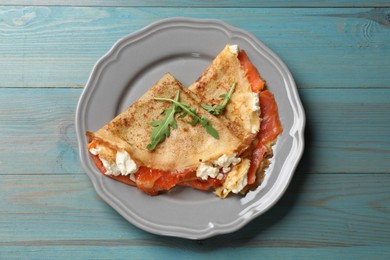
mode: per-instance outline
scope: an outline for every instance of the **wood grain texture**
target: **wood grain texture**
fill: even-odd
[[[390,89],[301,89],[300,93],[307,115],[306,140],[306,146],[303,158],[305,172],[312,173],[389,173],[390,165],[390,104],[389,100]],[[74,126],[74,118],[77,103],[82,89],[52,88],[0,88],[0,145],[0,152],[1,174],[59,174],[63,173],[80,174],[84,172],[80,166]],[[24,163],[15,163],[16,158],[22,158]]]
[[[73,0],[0,0],[0,48],[0,259],[171,259],[175,257],[189,259],[259,259],[390,259],[390,58],[390,2],[385,0],[275,1],[230,0],[216,1],[199,0],[195,1]],[[131,225],[99,198],[80,165],[74,126],[74,119],[77,102],[94,64],[120,38],[161,19],[175,16],[219,19],[252,33],[280,56],[293,73],[307,115],[306,149],[287,192],[275,206],[239,231],[202,240],[194,241],[149,234]]]
[[[21,89],[6,89],[0,89],[0,156],[1,174],[31,174],[80,173],[82,172],[77,151],[77,144],[74,127],[75,110],[81,91],[80,89],[33,89],[29,88]]]
[[[390,241],[390,195],[388,191],[390,187],[390,175],[364,174],[336,175],[302,174],[299,169],[283,198],[270,210],[246,226],[241,231],[204,240],[194,241],[156,236],[142,231],[128,223],[104,203],[97,198],[88,178],[84,175],[80,176],[59,175],[43,176],[3,176],[0,180],[0,238],[0,252],[2,257],[18,257],[27,254],[31,257],[54,256],[58,254],[64,256],[74,255],[78,257],[107,257],[115,252],[117,256],[126,256],[126,252],[136,257],[167,257],[173,254],[179,254],[190,257],[201,256],[222,258],[226,254],[237,257],[244,251],[253,257],[266,256],[281,258],[303,255],[310,257],[317,257],[326,255],[341,256],[347,252],[349,256],[370,255],[375,259],[387,256],[390,252],[388,245]]]
[[[366,1],[364,0],[340,0],[318,1],[309,1],[305,0],[291,1],[282,0],[266,1],[240,0],[241,1],[226,0],[220,1],[198,0],[195,1],[191,0],[179,1],[181,0],[167,0],[163,1],[155,0],[142,1],[132,0],[55,0],[46,1],[48,0],[0,0],[0,5],[35,5],[58,6],[116,6],[139,7],[220,7],[235,7],[239,8],[246,7],[379,7],[390,6],[389,2],[385,0]]]
[[[45,259],[49,258],[62,259],[88,259],[118,259],[171,259],[173,254],[176,257],[188,259],[202,259],[223,260],[227,259],[227,255],[232,259],[240,259],[245,255],[247,259],[257,259],[261,258],[274,259],[332,259],[333,257],[341,259],[370,259],[370,257],[381,260],[387,260],[389,255],[389,251],[387,247],[383,246],[361,247],[355,247],[351,248],[347,247],[309,248],[282,248],[276,247],[272,248],[244,248],[240,249],[235,247],[229,248],[222,248],[193,250],[174,242],[174,247],[168,248],[160,246],[82,246],[75,245],[73,246],[46,246],[8,247],[4,248],[3,255],[9,259]]]
[[[220,19],[234,26],[251,32],[279,55],[291,70],[299,88],[390,88],[390,59],[386,59],[383,54],[390,51],[390,8],[238,8],[155,8],[139,7],[135,8],[123,7],[68,7],[28,6],[26,7],[0,7],[0,79],[0,87],[84,87],[94,63],[120,38],[161,19],[176,16]]]

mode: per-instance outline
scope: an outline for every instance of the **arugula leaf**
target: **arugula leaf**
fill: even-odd
[[[203,127],[205,127],[205,128],[207,132],[208,133],[212,136],[217,139],[219,139],[219,137],[218,133],[215,128],[214,129],[210,123],[209,123],[207,118],[203,117],[201,117],[200,122]]]
[[[233,82],[231,86],[229,92],[226,94],[222,94],[221,93],[220,98],[224,98],[222,104],[214,105],[216,104],[209,105],[202,103],[201,105],[205,110],[214,115],[219,115],[226,106],[230,99],[232,94],[233,93],[235,88],[236,82]]]
[[[217,131],[213,127],[206,117],[202,117],[197,114],[195,109],[191,108],[187,105],[181,102],[180,103],[178,98],[173,99],[165,98],[160,98],[156,97],[158,98],[154,98],[155,100],[172,102],[174,106],[178,107],[177,108],[176,112],[181,112],[181,114],[177,117],[182,118],[183,118],[188,115],[192,116],[192,120],[188,122],[188,123],[192,125],[197,125],[195,124],[199,123],[205,128],[207,133],[208,133],[212,136],[217,139],[219,139],[219,136]],[[178,96],[179,95],[179,91],[177,95]]]
[[[151,134],[151,142],[147,145],[147,149],[150,150],[154,150],[159,143],[164,141],[166,138],[170,136],[170,127],[174,128],[175,129],[177,128],[177,124],[174,117],[175,113],[180,111],[181,109],[175,104],[174,104],[169,109],[163,110],[161,114],[163,114],[166,116],[161,120],[159,120],[150,122],[150,125],[154,128]],[[179,92],[175,95],[175,100],[178,101],[179,99]]]

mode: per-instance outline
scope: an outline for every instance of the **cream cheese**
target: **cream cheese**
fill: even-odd
[[[116,163],[117,167],[122,175],[126,176],[130,174],[135,174],[133,173],[137,172],[138,168],[135,162],[131,159],[129,154],[125,151],[118,151],[116,155]]]
[[[102,150],[98,147],[96,148],[92,148],[89,150],[91,154],[96,155],[98,155],[101,151]]]
[[[238,55],[238,45],[229,45],[229,49],[231,53],[232,52],[234,55]]]
[[[222,167],[222,171],[225,173],[229,172],[231,169],[232,164],[234,166],[241,162],[241,158],[237,157],[236,158],[236,154],[234,154],[231,156],[230,157],[225,154],[213,162],[214,164],[219,166]]]
[[[116,164],[114,163],[111,164],[106,160],[100,157],[99,158],[102,162],[103,166],[106,170],[105,174],[107,175],[111,175],[116,176],[120,175],[120,172]]]
[[[207,180],[209,177],[219,179],[217,180],[222,180],[224,176],[224,173],[228,173],[231,169],[231,167],[236,165],[241,162],[241,158],[237,157],[236,158],[236,154],[234,154],[230,157],[225,154],[216,160],[212,162],[212,164],[201,163],[199,167],[197,169],[196,175],[203,180]],[[223,173],[220,172],[221,168]]]
[[[220,169],[211,166],[204,163],[201,163],[197,169],[196,176],[202,179],[203,180],[207,180],[208,178],[209,177],[214,178],[218,176],[219,170]]]
[[[134,173],[138,171],[138,167],[135,162],[131,159],[130,155],[124,150],[122,151],[118,151],[116,154],[115,163],[111,163],[107,160],[100,156],[99,157],[106,171],[105,174],[107,175],[120,176],[118,175],[128,176],[131,180],[135,181]],[[96,155],[98,155],[102,153],[102,147],[96,146],[98,147],[92,148],[89,150],[91,154]]]
[[[260,102],[258,93],[254,93],[253,91],[252,96],[253,96],[252,111],[254,111],[258,113],[259,115],[261,111],[260,105]]]

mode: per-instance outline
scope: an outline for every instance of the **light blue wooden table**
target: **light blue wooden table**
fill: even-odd
[[[195,1],[55,0],[0,0],[0,113],[0,259],[20,258],[53,259],[119,259],[176,257],[222,259],[301,258],[356,259],[390,259],[390,1],[369,1]],[[270,210],[237,232],[199,241],[153,235],[138,229],[126,221],[98,197],[80,165],[74,126],[75,109],[80,95],[95,62],[120,38],[160,19],[175,16],[220,19],[234,26],[251,32],[279,55],[290,69],[295,79],[307,114],[306,149],[292,182],[283,198]]]

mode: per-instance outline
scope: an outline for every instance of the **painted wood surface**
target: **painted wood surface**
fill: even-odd
[[[182,9],[170,8],[138,8],[64,7],[31,6],[27,7],[0,7],[1,18],[0,23],[0,79],[0,87],[83,87],[94,64],[118,39],[161,19],[176,16],[220,19],[234,26],[251,32],[280,56],[293,73],[299,88],[388,88],[390,80],[390,59],[383,54],[390,51],[389,33],[390,25],[390,8],[239,8],[186,8]]]
[[[36,0],[0,1],[0,47],[0,259],[100,259],[169,259],[173,257],[223,259],[227,257],[241,259],[275,258],[312,259],[390,259],[390,253],[390,3],[386,1],[190,1],[168,0],[162,5],[160,1],[92,0]],[[237,232],[198,241],[158,236],[147,233],[131,225],[100,199],[80,166],[74,124],[76,104],[94,63],[120,38],[160,19],[174,16],[221,19],[234,26],[251,32],[279,55],[291,70],[297,83],[307,116],[306,149],[292,182],[286,193],[275,207]]]

